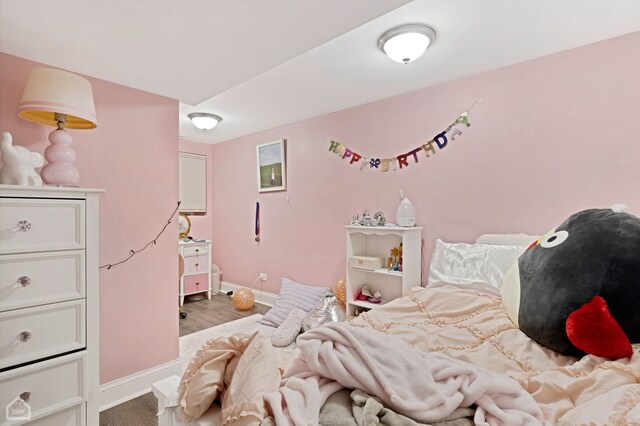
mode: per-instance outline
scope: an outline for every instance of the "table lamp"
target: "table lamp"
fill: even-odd
[[[78,75],[62,70],[50,68],[35,68],[30,71],[23,93],[19,109],[19,116],[27,120],[38,123],[57,127],[48,137],[51,145],[47,147],[44,154],[48,163],[41,169],[41,176],[45,183],[53,185],[66,186],[77,186],[79,181],[79,172],[73,164],[77,156],[71,145],[71,137],[64,129],[92,129],[97,127],[97,123],[91,83],[86,79]]]

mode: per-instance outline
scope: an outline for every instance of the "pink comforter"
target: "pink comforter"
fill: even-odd
[[[351,321],[352,326],[370,328],[398,337],[420,351],[441,353],[515,379],[531,394],[542,410],[546,421],[555,425],[617,425],[640,424],[640,345],[634,345],[633,357],[612,361],[589,355],[579,359],[560,355],[532,341],[511,322],[500,299],[478,291],[446,286],[435,288],[413,288],[408,295],[382,307],[373,310]]]

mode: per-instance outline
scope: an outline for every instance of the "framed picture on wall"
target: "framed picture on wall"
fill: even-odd
[[[259,192],[264,192],[281,191],[286,190],[286,168],[285,147],[286,139],[276,141],[256,146],[257,162],[257,170],[258,186]]]

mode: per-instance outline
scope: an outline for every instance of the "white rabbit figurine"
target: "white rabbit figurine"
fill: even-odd
[[[8,132],[4,132],[2,141],[0,144],[0,159],[4,165],[0,170],[0,184],[22,185],[33,186],[40,186],[44,183],[41,178],[35,170],[35,168],[43,166],[44,162],[43,156],[36,152],[32,152],[21,146],[12,146],[12,135]]]

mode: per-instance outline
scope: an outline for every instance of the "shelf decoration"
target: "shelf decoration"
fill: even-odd
[[[408,197],[404,197],[398,207],[396,211],[396,221],[399,226],[406,227],[411,227],[415,225],[416,221],[416,210],[413,204]]]
[[[41,178],[35,170],[35,168],[42,167],[44,160],[42,156],[36,152],[32,152],[21,146],[13,145],[12,135],[8,132],[3,132],[2,137],[2,141],[0,144],[0,157],[3,161],[0,161],[0,184],[4,184],[34,186],[42,186],[43,182]]]
[[[402,257],[403,245],[401,242],[398,247],[393,247],[390,251],[390,256],[387,260],[387,266],[389,271],[393,271],[402,272]]]
[[[361,217],[358,213],[353,213],[351,224],[352,226],[383,227],[386,225],[386,219],[383,212],[379,211],[372,216],[369,210],[364,209]]]
[[[457,117],[455,121],[425,144],[391,158],[372,157],[359,154],[341,143],[334,140],[330,141],[329,151],[337,155],[344,160],[348,160],[350,165],[358,163],[360,171],[364,170],[365,168],[376,169],[381,172],[401,170],[408,167],[411,164],[418,164],[420,157],[423,153],[426,158],[429,158],[447,146],[449,141],[453,141],[463,133],[459,127],[467,128],[471,126],[469,119],[469,112],[476,104],[482,100],[482,93],[477,95],[475,100],[470,107]]]

